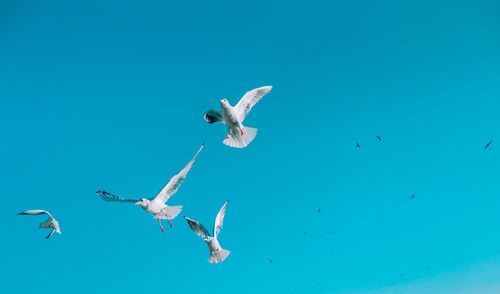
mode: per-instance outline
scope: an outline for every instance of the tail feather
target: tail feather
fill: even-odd
[[[226,145],[237,148],[242,148],[246,147],[249,143],[253,141],[257,134],[258,129],[255,128],[243,127],[243,136],[239,135],[232,135],[226,138],[223,142]]]
[[[209,263],[218,263],[222,262],[229,256],[230,252],[229,250],[221,249],[218,252],[211,254],[208,260]]]
[[[178,215],[182,210],[183,207],[180,205],[178,206],[168,206],[155,218],[164,219],[173,219],[178,216]]]

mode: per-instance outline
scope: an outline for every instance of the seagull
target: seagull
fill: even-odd
[[[205,145],[203,143],[193,158],[183,169],[170,179],[170,180],[160,191],[155,197],[147,199],[146,198],[136,199],[125,199],[111,194],[105,191],[97,191],[96,193],[102,200],[112,202],[133,203],[142,207],[146,211],[153,214],[158,221],[162,232],[164,232],[161,222],[161,219],[166,219],[171,227],[173,227],[169,219],[173,219],[182,211],[182,206],[168,206],[165,204],[171,196],[175,194],[186,177],[192,166],[196,158]]]
[[[356,147],[359,148],[360,148],[360,146],[359,142],[356,142]]]
[[[206,228],[199,222],[189,218],[185,217],[191,229],[204,240],[207,244],[210,251],[210,256],[208,260],[209,263],[218,263],[224,261],[230,253],[228,250],[222,249],[217,239],[217,237],[223,225],[223,220],[225,215],[226,207],[229,201],[226,201],[220,210],[215,220],[213,231],[213,236],[210,236]]]
[[[226,98],[220,99],[221,111],[215,110],[209,110],[204,113],[204,118],[209,124],[218,123],[225,123],[228,129],[228,133],[223,142],[226,145],[237,148],[243,148],[253,141],[257,133],[257,129],[243,126],[242,122],[255,104],[272,89],[272,86],[266,86],[257,88],[247,92],[234,107],[230,105]]]
[[[485,150],[489,147],[492,142],[492,140],[490,140],[485,146],[483,150]]]
[[[41,215],[45,214],[48,215],[48,219],[40,224],[38,228],[50,228],[53,230],[46,237],[47,240],[50,236],[56,232],[61,235],[61,233],[58,221],[53,218],[51,214],[47,211],[43,210],[29,210],[27,211],[18,213],[18,215]]]
[[[415,197],[415,195],[413,193],[410,199],[414,199]]]
[[[379,141],[383,141],[382,140],[380,136],[376,136],[376,137]]]

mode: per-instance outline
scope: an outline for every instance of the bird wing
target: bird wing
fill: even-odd
[[[161,203],[165,203],[173,194],[175,194],[186,177],[192,166],[196,158],[205,145],[203,143],[196,154],[188,164],[179,172],[169,180],[169,181],[162,189],[152,200],[157,200],[161,202]]]
[[[45,238],[47,239],[53,235],[56,230],[57,229],[52,229],[52,230]]]
[[[53,218],[49,212],[44,210],[29,210],[27,211],[18,213],[18,215],[40,215],[44,214],[48,215],[49,219],[53,219]]]
[[[116,196],[105,191],[97,191],[96,193],[102,200],[110,202],[115,202],[134,203],[140,201],[140,199],[126,199]]]
[[[214,123],[223,122],[223,118],[221,113],[219,111],[215,110],[209,110],[205,112],[204,116],[203,116],[206,121],[211,124]]]
[[[270,86],[265,86],[263,87],[257,88],[247,92],[240,100],[235,107],[236,114],[238,119],[242,122],[250,111],[253,106],[265,95],[273,88]]]
[[[229,201],[226,201],[226,202],[222,207],[219,212],[216,218],[214,225],[214,237],[217,238],[217,236],[223,226],[223,222],[226,210],[226,207]]]
[[[191,229],[198,235],[203,238],[205,238],[209,236],[209,234],[207,230],[202,224],[197,221],[194,220],[187,217],[185,217]]]

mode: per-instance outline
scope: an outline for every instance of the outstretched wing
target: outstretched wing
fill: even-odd
[[[223,226],[223,222],[226,210],[226,207],[229,201],[226,201],[226,202],[220,210],[216,218],[214,225],[214,237],[217,238],[217,236]]]
[[[116,196],[105,191],[97,191],[96,193],[102,200],[110,202],[119,202],[134,203],[140,201],[139,199],[126,199]]]
[[[56,229],[52,229],[52,230],[45,238],[47,239],[53,235],[56,231]]]
[[[257,88],[247,92],[240,100],[235,107],[237,118],[242,122],[250,111],[253,106],[265,95],[273,88],[270,86],[263,87]]]
[[[194,220],[187,217],[185,217],[191,229],[198,235],[203,238],[205,238],[209,236],[209,234],[205,227],[200,223],[199,222]]]
[[[209,110],[204,113],[204,118],[208,123],[212,124],[213,123],[223,122],[223,118],[221,113],[219,111],[215,110]]]
[[[173,177],[170,180],[162,189],[152,200],[158,200],[164,203],[174,194],[175,194],[186,177],[194,162],[196,158],[204,146],[204,142],[198,151],[189,163],[179,172]]]
[[[49,212],[44,210],[29,210],[27,211],[18,213],[18,215],[40,215],[44,214],[48,215],[49,219],[53,219],[53,218]]]

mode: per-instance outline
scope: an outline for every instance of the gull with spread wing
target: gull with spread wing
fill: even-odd
[[[273,88],[270,86],[266,86],[257,88],[247,92],[234,107],[230,105],[226,98],[220,99],[221,111],[215,110],[209,110],[205,112],[204,119],[209,123],[225,123],[228,129],[228,133],[223,143],[231,147],[239,148],[243,148],[253,141],[257,133],[257,129],[243,126],[242,122],[255,104]]]
[[[42,210],[29,210],[27,211],[18,213],[18,215],[44,215],[42,214],[48,215],[48,219],[40,224],[38,228],[50,228],[53,230],[46,237],[47,240],[50,236],[56,232],[61,235],[61,233],[58,221],[56,221],[48,211]]]
[[[98,191],[96,192],[102,200],[112,202],[133,203],[142,207],[146,211],[153,214],[158,221],[162,232],[164,232],[161,222],[161,219],[166,219],[169,223],[170,227],[172,227],[170,220],[175,218],[182,210],[182,206],[168,206],[165,204],[172,195],[175,194],[186,177],[194,162],[204,145],[204,142],[199,150],[189,163],[178,173],[170,179],[170,180],[155,197],[147,199],[146,198],[136,199],[126,199],[116,196],[104,191]]]
[[[227,205],[229,201],[227,201],[220,210],[216,218],[213,230],[213,236],[211,236],[205,227],[199,222],[189,218],[185,217],[191,229],[204,240],[207,244],[210,251],[210,256],[207,262],[214,263],[218,263],[224,261],[230,253],[230,251],[221,248],[217,238],[221,228],[223,227],[223,222]]]

